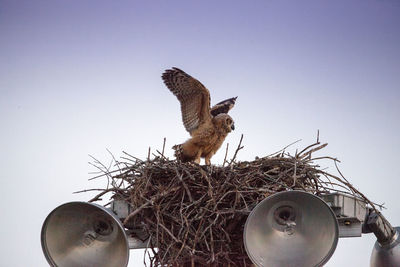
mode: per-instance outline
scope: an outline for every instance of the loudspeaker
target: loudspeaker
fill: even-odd
[[[102,206],[85,202],[70,202],[59,206],[48,215],[43,224],[41,232],[41,243],[43,251],[47,260],[51,266],[67,267],[106,266],[120,267],[127,266],[129,258],[129,251],[128,240],[124,228],[119,220],[113,213]]]
[[[400,238],[399,234],[400,230],[400,227],[394,227],[395,233],[391,239],[387,242],[382,244],[376,241],[371,255],[370,264],[371,267],[396,267],[400,266]]]
[[[335,215],[329,206],[320,198],[312,194],[300,191],[288,191],[274,194],[261,201],[251,212],[247,219],[244,230],[244,243],[247,254],[253,263],[258,266],[278,267],[287,266],[321,266],[327,262],[336,249],[339,233],[337,220]]]

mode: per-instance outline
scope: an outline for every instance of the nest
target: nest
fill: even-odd
[[[320,169],[316,162],[320,158],[312,158],[312,153],[327,146],[318,142],[291,156],[283,150],[272,155],[250,161],[236,162],[235,158],[238,151],[242,148],[240,142],[233,158],[229,163],[225,158],[223,166],[204,166],[167,159],[160,151],[153,159],[141,160],[124,152],[123,161],[114,160],[113,171],[95,160],[95,166],[103,172],[95,178],[105,175],[108,179],[108,187],[104,189],[90,201],[98,201],[105,194],[111,192],[113,197],[127,201],[134,210],[123,222],[126,227],[140,226],[150,239],[148,250],[153,252],[148,254],[150,266],[250,266],[251,262],[246,253],[243,241],[244,224],[251,210],[261,201],[270,195],[281,191],[300,190],[318,195],[323,193],[335,191],[346,192],[361,198],[373,205],[366,197],[349,184],[345,178],[332,175]],[[332,160],[336,166],[337,159],[324,157]]]

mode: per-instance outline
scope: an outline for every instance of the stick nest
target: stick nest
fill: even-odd
[[[312,153],[326,146],[317,142],[293,156],[285,153],[284,149],[276,154],[261,158],[257,158],[253,161],[236,162],[233,158],[229,164],[221,166],[206,166],[169,160],[161,153],[153,158],[143,161],[124,152],[123,162],[114,159],[114,171],[95,160],[95,166],[104,173],[96,177],[107,176],[109,185],[90,201],[97,201],[105,194],[111,192],[113,198],[123,199],[131,205],[133,211],[123,222],[128,229],[133,226],[142,228],[150,239],[148,250],[153,252],[148,254],[150,266],[249,266],[251,263],[244,248],[243,237],[244,224],[251,210],[261,201],[272,194],[282,191],[293,190],[301,190],[318,195],[322,193],[337,191],[350,193],[364,199],[368,203],[374,206],[368,199],[347,182],[343,176],[338,177],[321,170],[315,161],[322,158],[312,158]],[[323,157],[330,159],[336,163],[335,158]],[[240,143],[235,155],[241,148]]]

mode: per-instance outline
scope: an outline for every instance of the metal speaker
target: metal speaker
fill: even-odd
[[[102,266],[127,266],[129,258],[129,248],[126,234],[124,228],[117,217],[111,212],[102,206],[85,202],[69,202],[58,207],[49,214],[43,224],[41,232],[41,243],[44,254],[47,260],[51,266],[67,267]]]
[[[338,223],[335,215],[328,205],[320,198],[312,194],[300,191],[289,191],[274,194],[268,197],[258,204],[252,211],[247,219],[244,230],[244,242],[245,248],[249,257],[255,265],[260,266],[276,267],[289,266],[321,266],[326,263],[334,252],[336,248],[338,240]]]
[[[394,227],[396,232],[392,238],[386,243],[382,244],[376,241],[372,252],[370,263],[370,267],[396,267],[400,266],[400,236],[399,238],[400,227]]]

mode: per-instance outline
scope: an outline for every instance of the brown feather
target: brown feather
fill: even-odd
[[[196,79],[192,77],[183,71],[177,68],[173,68],[165,71],[162,75],[162,79],[167,87],[178,99],[181,106],[182,120],[186,130],[190,133],[204,123],[208,123],[211,119],[210,108],[210,95],[208,89]]]
[[[220,102],[216,104],[212,107],[210,112],[213,117],[217,116],[218,114],[225,113],[227,114],[234,106],[236,101],[237,97],[233,97]]]

